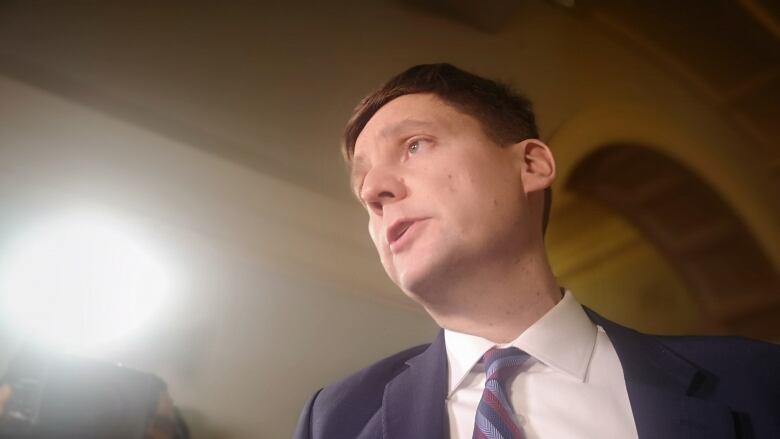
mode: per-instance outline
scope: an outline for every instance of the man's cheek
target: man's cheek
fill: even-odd
[[[392,281],[397,283],[397,278],[398,274],[397,272],[397,268],[394,263],[394,260],[391,253],[381,250],[379,250],[380,261],[385,271],[388,276]]]
[[[383,248],[386,248],[386,234],[384,233],[384,229],[382,225],[381,220],[373,220],[369,222],[369,234],[376,248],[381,252]]]

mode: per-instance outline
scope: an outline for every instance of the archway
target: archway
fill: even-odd
[[[574,199],[590,200],[610,212],[618,214],[651,244],[679,279],[688,295],[701,311],[703,328],[724,333],[741,334],[763,338],[777,337],[780,333],[780,278],[771,263],[739,216],[717,192],[691,170],[659,152],[636,145],[614,144],[599,149],[579,161],[568,175],[566,188],[578,195]]]

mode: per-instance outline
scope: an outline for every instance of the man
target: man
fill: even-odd
[[[368,213],[370,234],[388,276],[444,329],[432,344],[403,351],[318,392],[303,409],[295,438],[644,438],[780,438],[780,350],[770,344],[731,338],[683,338],[646,336],[615,324],[580,306],[571,294],[557,284],[547,259],[543,242],[556,166],[551,149],[539,140],[530,103],[501,84],[473,75],[446,64],[418,65],[398,75],[359,104],[345,130],[344,155],[350,165],[353,190]]]

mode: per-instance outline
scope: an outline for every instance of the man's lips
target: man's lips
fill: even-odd
[[[424,219],[420,218],[416,218],[414,219],[403,219],[395,221],[387,230],[386,236],[388,245],[389,245],[391,250],[395,251],[400,244],[402,244],[402,239],[410,228]]]

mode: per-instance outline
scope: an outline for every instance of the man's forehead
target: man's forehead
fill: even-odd
[[[359,146],[363,143],[391,139],[414,129],[437,128],[443,128],[450,124],[452,117],[457,117],[460,112],[433,94],[411,94],[399,97],[387,103],[372,116],[356,139],[354,155],[358,155]]]
[[[411,117],[396,122],[385,125],[378,133],[379,136],[385,138],[393,138],[398,136],[398,135],[411,130],[428,128],[432,128],[435,122],[431,120],[411,118]]]
[[[353,161],[353,166],[365,159],[361,151],[370,146],[369,145],[378,141],[391,141],[407,133],[422,129],[429,129],[434,127],[434,122],[426,118],[422,119],[409,117],[401,120],[387,121],[381,121],[386,123],[379,125],[366,126],[357,139],[355,145]]]

